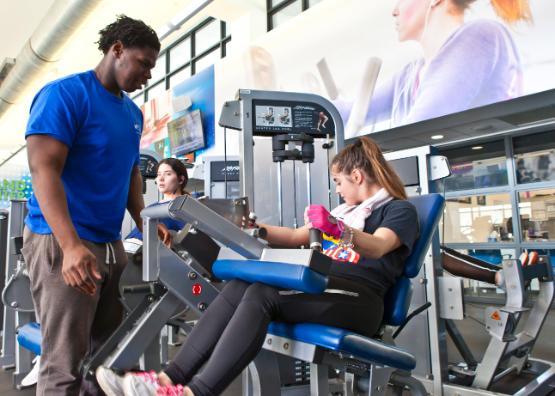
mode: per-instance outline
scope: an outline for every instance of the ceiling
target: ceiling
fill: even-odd
[[[61,52],[59,61],[54,63],[50,68],[45,68],[41,76],[28,87],[21,100],[0,117],[0,165],[24,145],[24,131],[29,107],[35,92],[46,82],[62,76],[93,68],[102,57],[95,43],[98,39],[98,31],[115,19],[116,15],[123,14],[142,20],[159,32],[163,31],[168,22],[178,19],[184,12],[197,7],[203,0],[160,0],[156,2],[149,0],[101,0],[96,8],[77,31],[71,36]],[[0,37],[9,38],[0,40],[0,65],[5,58],[16,58],[22,48],[56,1],[52,0],[0,0],[0,8],[3,12],[0,17]],[[266,6],[266,0],[211,0],[209,4],[162,41],[162,47],[167,46],[193,27],[209,16],[228,21],[254,9],[264,10]]]
[[[163,0],[156,2],[149,0],[102,0],[91,15],[87,17],[80,28],[70,37],[68,42],[61,51],[60,60],[44,70],[40,78],[29,87],[20,101],[11,107],[0,119],[0,163],[23,145],[25,124],[30,103],[35,92],[46,82],[65,75],[86,70],[94,67],[100,59],[101,55],[95,43],[98,39],[98,31],[115,19],[117,14],[125,14],[134,18],[141,19],[158,31],[169,21],[197,0]],[[20,51],[55,2],[54,0],[0,0],[0,8],[3,12],[0,18],[0,37],[9,38],[0,40],[0,65],[5,58],[17,58]],[[210,11],[207,7],[164,40],[163,45],[167,45],[184,31],[208,16]],[[225,5],[231,0],[219,0]],[[248,0],[238,0],[242,3]]]
[[[135,18],[141,19],[158,31],[167,23],[197,0],[160,0],[156,2],[149,0],[102,0],[90,17],[86,19],[82,26],[69,40],[62,52],[60,61],[43,73],[42,80],[29,87],[28,93],[18,104],[11,107],[0,119],[0,164],[24,144],[24,130],[31,99],[39,87],[47,81],[65,75],[89,69],[96,65],[101,55],[95,45],[99,30],[115,19],[116,15],[123,13]],[[551,91],[526,98],[520,98],[501,104],[487,106],[469,111],[372,134],[386,150],[394,150],[410,146],[414,147],[427,144],[447,145],[464,140],[492,137],[508,130],[518,131],[538,121],[550,128],[555,124],[555,91]],[[55,0],[0,0],[0,8],[3,12],[0,17],[0,64],[4,58],[16,58],[22,47],[33,33]],[[224,20],[233,19],[247,10],[256,8],[261,10],[265,8],[266,0],[214,0],[211,4],[163,41],[163,46],[168,44],[209,15]],[[440,142],[431,140],[431,135],[443,134],[445,138]]]
[[[0,42],[0,63],[5,57],[16,58],[23,45],[28,39],[47,11],[54,2],[54,0],[19,0],[15,1],[11,0],[0,0],[0,8],[2,11],[2,17],[0,17],[0,35],[3,39]]]

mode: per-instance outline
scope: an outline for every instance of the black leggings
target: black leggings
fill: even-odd
[[[298,323],[309,322],[349,329],[361,334],[371,336],[375,334],[379,328],[383,313],[383,299],[375,294],[358,297],[328,293],[319,295],[301,294],[280,295],[276,288],[262,284],[250,284],[236,279],[228,283],[202,316],[171,363],[164,371],[175,384],[188,385],[196,396],[219,395],[256,356],[262,347],[270,321],[279,321],[289,323]],[[202,370],[198,371],[204,363]]]

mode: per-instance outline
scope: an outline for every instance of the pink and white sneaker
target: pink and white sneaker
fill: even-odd
[[[157,373],[153,370],[148,372],[133,372],[127,373],[123,379],[122,385],[123,391],[123,395],[128,396],[133,396],[137,395],[144,396],[148,395],[157,396],[160,389],[163,388],[159,381]]]
[[[101,389],[105,392],[107,396],[123,396],[123,384],[124,376],[118,374],[112,370],[103,366],[99,366],[96,371],[96,378]]]
[[[156,396],[183,396],[184,394],[184,388],[182,385],[178,384],[179,385],[168,385],[160,387],[157,391]]]

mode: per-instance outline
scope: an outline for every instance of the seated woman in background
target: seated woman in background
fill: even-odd
[[[161,201],[149,205],[149,207],[158,205],[172,200],[179,196],[189,194],[186,190],[186,186],[188,182],[188,175],[187,170],[184,164],[181,160],[174,158],[165,158],[159,162],[157,170],[157,176],[155,180],[159,191],[163,196]],[[184,227],[185,223],[169,218],[165,218],[160,220],[170,231],[179,231]],[[136,227],[126,236],[125,240],[134,238],[142,240],[143,236],[140,230]]]
[[[310,228],[316,228],[337,240],[337,247],[328,252],[334,259],[327,291],[321,294],[281,293],[278,288],[259,283],[250,284],[239,280],[230,281],[202,315],[173,361],[161,373],[149,372],[127,373],[123,377],[104,367],[98,367],[96,374],[99,383],[108,396],[127,395],[220,395],[261,350],[270,321],[290,323],[314,323],[348,329],[370,337],[374,336],[380,327],[384,309],[383,296],[403,272],[405,262],[418,236],[418,220],[415,208],[406,199],[406,194],[401,180],[387,163],[378,145],[367,137],[343,149],[333,160],[331,169],[337,192],[345,202],[330,213],[322,205],[311,205],[306,209],[307,225],[297,229],[264,225],[268,230],[267,239],[272,244],[289,247],[308,245]]]

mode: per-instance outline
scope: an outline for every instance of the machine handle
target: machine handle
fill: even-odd
[[[152,293],[152,285],[149,283],[145,284],[129,285],[123,286],[122,291],[124,293],[136,294],[145,293]]]
[[[315,250],[321,252],[322,250],[322,234],[320,230],[316,228],[310,228],[309,233],[309,243],[310,249]]]
[[[141,217],[145,218],[146,217],[153,219],[171,218],[169,211],[169,206],[171,202],[164,203],[149,207],[145,208],[141,211]]]

